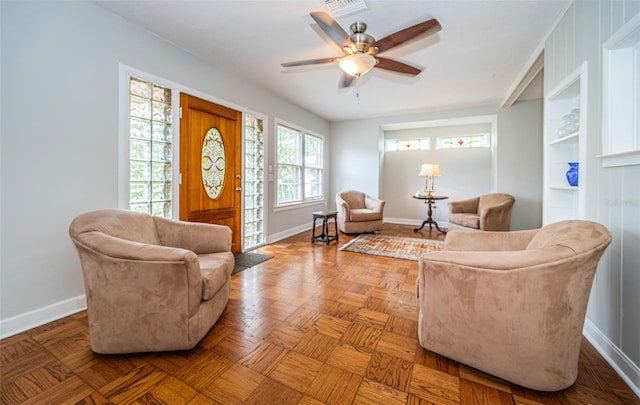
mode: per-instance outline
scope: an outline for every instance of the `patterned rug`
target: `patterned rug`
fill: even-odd
[[[347,251],[398,258],[417,261],[422,254],[429,252],[442,250],[443,245],[442,241],[427,240],[423,239],[371,234],[363,234],[344,245],[339,250]]]

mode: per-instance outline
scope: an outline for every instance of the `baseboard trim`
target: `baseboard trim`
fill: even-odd
[[[311,224],[307,224],[292,228],[286,230],[275,234],[269,235],[266,238],[266,243],[273,243],[286,238],[311,229]],[[404,218],[384,217],[383,220],[384,223],[389,223],[405,225],[411,225],[420,226],[423,222],[423,220],[410,219]],[[443,221],[438,224],[444,228],[448,228],[448,221]]]
[[[85,294],[75,297],[22,314],[0,321],[0,340],[28,330],[73,314],[86,309],[86,299]]]
[[[388,217],[384,217],[383,220],[384,223],[390,223],[403,225],[407,225],[420,226],[424,220],[420,220],[403,218]],[[439,226],[444,229],[448,227],[448,221],[437,221]]]
[[[293,228],[274,234],[267,236],[267,243],[273,243],[286,238],[297,234],[311,229],[312,225],[308,223],[307,225],[303,225]]]
[[[635,364],[592,322],[587,318],[583,329],[583,333],[585,337],[621,377],[638,397],[640,397],[640,368]]]

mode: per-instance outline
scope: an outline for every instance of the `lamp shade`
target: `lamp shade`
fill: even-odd
[[[425,177],[432,176],[441,176],[440,167],[439,169],[439,164],[425,163],[427,164],[422,164],[419,176]]]
[[[372,55],[361,53],[355,53],[357,54],[348,55],[342,58],[339,63],[339,67],[347,74],[351,76],[360,76],[365,74],[369,71],[376,65],[377,61]]]

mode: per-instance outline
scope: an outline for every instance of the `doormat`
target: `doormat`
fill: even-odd
[[[443,242],[432,240],[373,234],[363,234],[342,246],[339,250],[398,258],[417,261],[423,254],[434,251],[439,251],[443,249]]]
[[[252,267],[272,258],[273,256],[257,253],[249,252],[247,253],[239,253],[235,254],[235,266],[232,275]]]

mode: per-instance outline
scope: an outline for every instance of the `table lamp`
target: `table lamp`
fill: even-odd
[[[434,192],[435,178],[437,176],[441,176],[440,167],[439,169],[439,164],[427,163],[421,165],[421,169],[418,176],[425,177],[425,190],[427,198],[432,198],[432,192]]]

